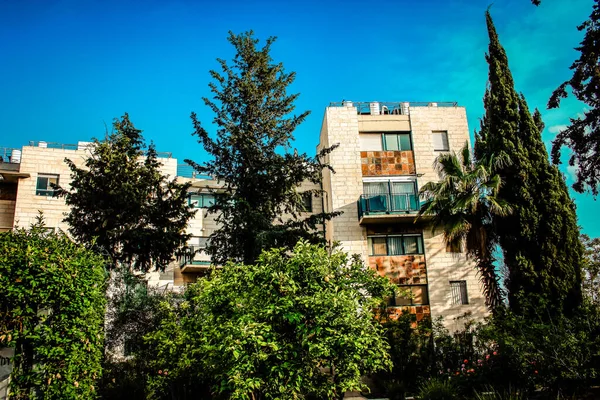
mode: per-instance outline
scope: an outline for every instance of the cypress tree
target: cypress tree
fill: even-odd
[[[476,135],[475,154],[478,159],[485,159],[491,156],[508,156],[511,162],[495,171],[502,176],[504,184],[498,195],[513,205],[513,214],[496,218],[495,223],[508,274],[506,282],[510,307],[518,314],[529,315],[540,312],[543,307],[550,313],[571,313],[581,303],[581,283],[582,247],[580,242],[574,204],[570,198],[563,176],[556,167],[550,164],[548,154],[541,137],[543,125],[539,111],[532,117],[524,97],[516,92],[505,52],[499,41],[489,10],[486,15],[490,44],[486,59],[489,65],[489,80],[484,99],[485,115],[482,120],[480,130]]]

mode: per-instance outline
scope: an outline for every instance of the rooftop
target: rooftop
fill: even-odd
[[[328,107],[356,107],[358,115],[408,115],[410,107],[458,107],[458,102],[381,102],[377,101],[367,102],[355,102],[344,100],[341,102],[331,102]]]

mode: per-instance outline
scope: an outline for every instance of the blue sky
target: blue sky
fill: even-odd
[[[32,139],[68,143],[103,136],[106,125],[126,111],[147,139],[155,142],[159,151],[170,151],[179,159],[205,160],[206,155],[191,133],[190,111],[196,111],[204,125],[209,127],[213,117],[200,98],[209,95],[209,70],[217,68],[216,57],[228,59],[234,54],[226,39],[229,29],[237,33],[253,29],[259,38],[278,36],[271,55],[298,76],[291,90],[302,93],[297,103],[297,111],[312,110],[310,117],[297,129],[295,145],[300,151],[314,153],[325,107],[332,101],[456,101],[467,109],[471,132],[478,127],[483,110],[482,99],[488,75],[484,55],[487,46],[484,13],[490,1],[469,0],[337,1],[208,1],[0,0],[0,146],[19,147]],[[529,0],[496,0],[491,10],[501,41],[506,48],[517,88],[524,93],[531,107],[540,107],[547,126],[542,136],[547,145],[570,118],[583,110],[583,105],[569,99],[559,110],[545,111],[545,105],[553,89],[570,76],[568,68],[577,55],[573,49],[583,36],[575,27],[591,13],[592,0],[544,0],[539,8],[532,5]],[[595,217],[600,205],[589,195],[574,195],[583,232],[600,237],[600,225]],[[563,166],[569,182],[573,173]]]

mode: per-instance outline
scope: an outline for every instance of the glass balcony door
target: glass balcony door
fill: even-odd
[[[414,211],[418,210],[418,200],[416,192],[416,185],[414,181],[382,181],[380,182],[363,182],[363,196],[361,196],[361,205],[362,209],[366,214],[373,213],[388,213]]]

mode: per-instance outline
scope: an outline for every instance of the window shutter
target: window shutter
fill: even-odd
[[[360,133],[359,137],[360,151],[382,151],[382,137],[380,133]]]
[[[449,149],[449,144],[447,131],[434,131],[432,137],[433,135],[433,146],[434,150],[439,151],[448,151]]]

